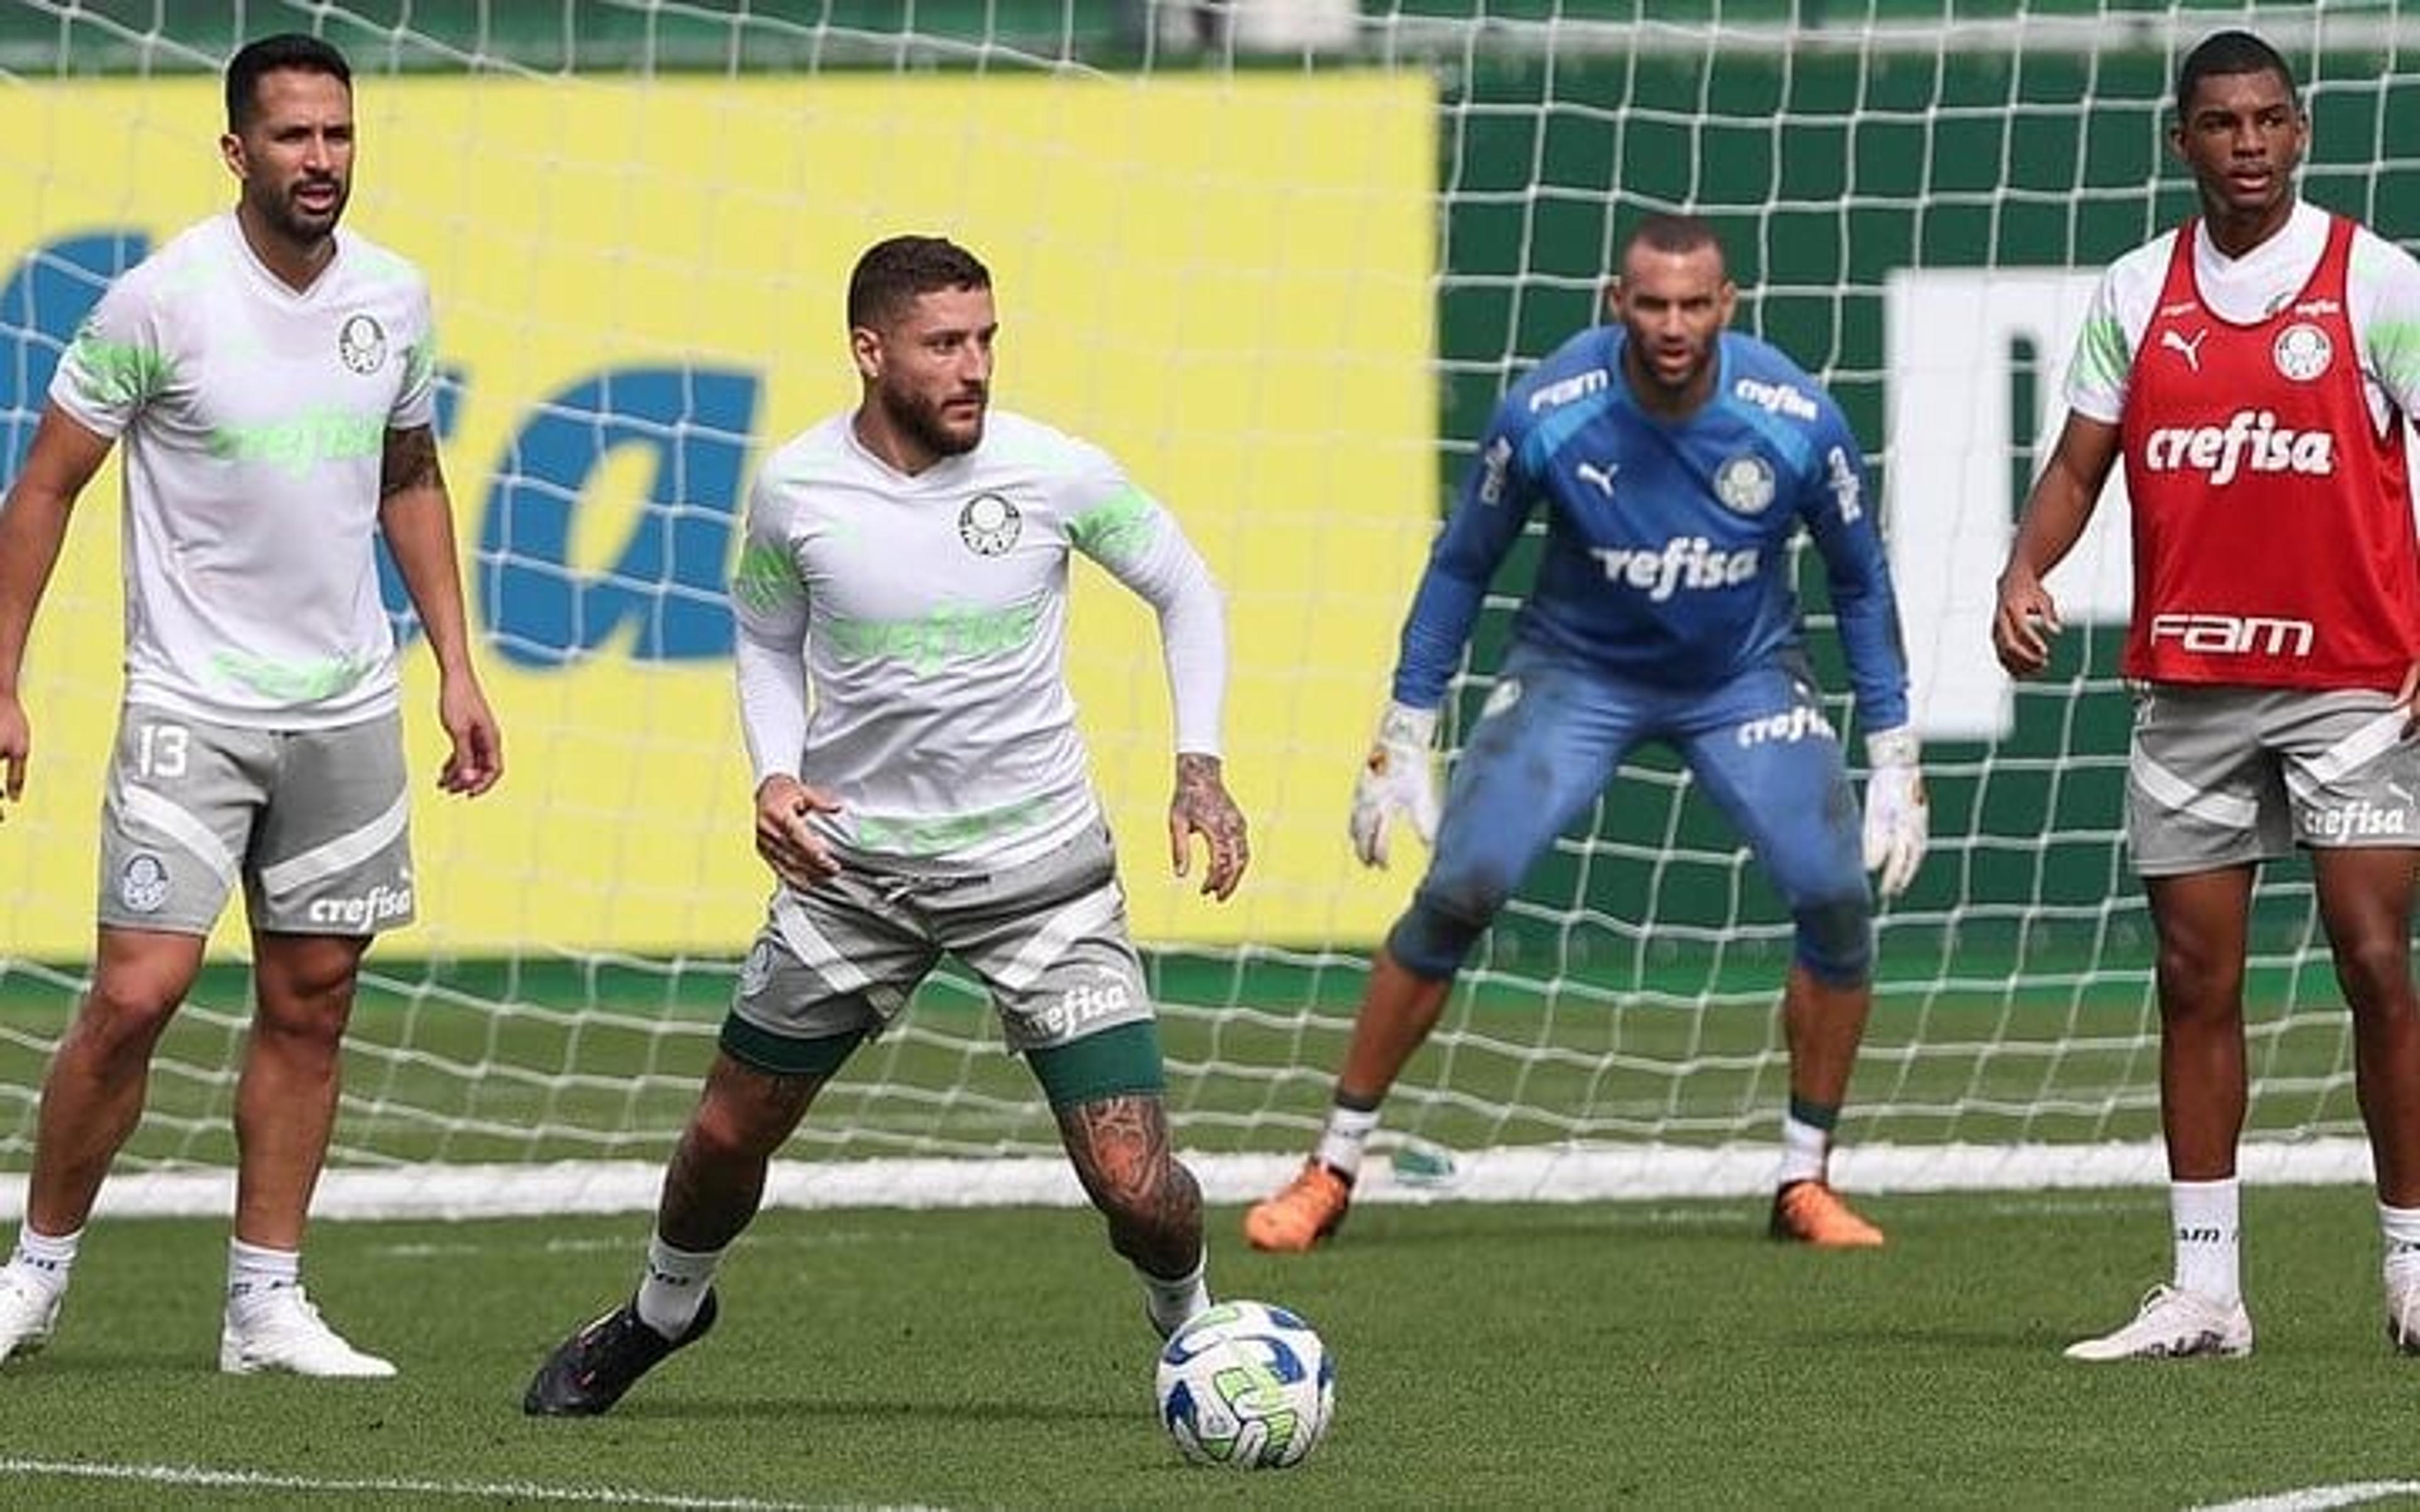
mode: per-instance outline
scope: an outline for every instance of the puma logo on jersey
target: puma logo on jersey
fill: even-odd
[[[2237,411],[2224,426],[2183,426],[2154,429],[2145,440],[2142,464],[2151,472],[2190,471],[2204,473],[2212,486],[2225,486],[2243,472],[2326,476],[2334,474],[2334,436],[2326,431],[2300,431],[2278,425],[2273,411],[2245,409]]]
[[[2209,329],[2203,328],[2189,341],[2173,329],[2163,329],[2161,343],[2163,349],[2177,351],[2183,356],[2192,371],[2198,375],[2198,347],[2207,338]]]
[[[1609,464],[1601,470],[1592,463],[1583,462],[1575,467],[1575,475],[1581,481],[1594,486],[1605,498],[1612,498],[1614,478],[1619,470],[1619,464]]]

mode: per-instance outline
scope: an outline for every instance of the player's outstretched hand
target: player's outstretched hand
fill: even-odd
[[[1389,702],[1354,791],[1349,830],[1355,853],[1365,866],[1385,867],[1388,860],[1388,826],[1397,814],[1407,816],[1423,844],[1434,841],[1440,807],[1431,747],[1437,717],[1435,710],[1419,710]]]
[[[1863,861],[1868,870],[1879,869],[1876,888],[1885,899],[1897,896],[1911,883],[1928,849],[1929,805],[1918,763],[1918,741],[1912,728],[1903,727],[1869,735],[1867,745],[1870,769],[1864,813]]]
[[[1174,872],[1181,879],[1188,873],[1191,836],[1202,836],[1209,856],[1201,888],[1202,893],[1223,903],[1234,893],[1249,862],[1249,846],[1246,820],[1223,785],[1221,763],[1218,757],[1199,753],[1178,753],[1176,760],[1176,780],[1169,812],[1169,831]]]
[[[12,694],[0,694],[0,801],[13,805],[21,800],[30,754],[30,727],[21,701]],[[5,818],[5,810],[0,810],[0,818]]]
[[[467,674],[443,679],[439,695],[439,715],[449,740],[449,754],[440,773],[439,785],[442,791],[474,797],[491,789],[503,776],[503,753],[500,728],[475,678]]]
[[[754,825],[756,852],[785,884],[804,890],[838,873],[841,868],[825,839],[810,825],[811,814],[836,812],[842,808],[837,799],[787,775],[778,774],[767,778],[756,792]]]
[[[2014,677],[2028,677],[2040,672],[2049,660],[2050,640],[2062,628],[2055,603],[2036,576],[2012,564],[2000,579],[1997,606],[1991,634],[1994,652],[2003,668]]]

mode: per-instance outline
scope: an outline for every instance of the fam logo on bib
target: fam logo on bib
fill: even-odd
[[[990,557],[1004,554],[1014,546],[1021,532],[1021,515],[1010,501],[998,494],[986,493],[976,496],[962,507],[956,526],[963,543],[977,555]]]
[[[2332,363],[2333,346],[2326,332],[2319,326],[2306,322],[2295,322],[2279,334],[2273,347],[2273,358],[2278,372],[2288,379],[2298,382],[2309,382],[2323,375]]]
[[[385,362],[388,349],[386,336],[379,320],[364,312],[346,317],[338,332],[338,353],[346,367],[354,373],[365,377],[376,374]]]

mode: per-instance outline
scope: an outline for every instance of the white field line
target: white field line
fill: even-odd
[[[1771,1145],[1745,1143],[1702,1149],[1582,1145],[1501,1148],[1453,1153],[1451,1174],[1442,1180],[1398,1173],[1382,1158],[1364,1167],[1356,1201],[1375,1203],[1647,1201],[1760,1196],[1770,1192],[1779,1152]],[[455,1219],[652,1211],[660,1190],[663,1168],[653,1162],[616,1161],[331,1169],[318,1183],[316,1217]],[[2158,1141],[2085,1145],[1849,1145],[1833,1154],[1831,1179],[1850,1193],[2002,1192],[2020,1196],[2093,1189],[2165,1187],[2164,1158]],[[797,1209],[876,1208],[1080,1207],[1086,1199],[1063,1156],[979,1159],[920,1158],[779,1162],[768,1178],[766,1207]],[[121,1172],[103,1188],[99,1211],[107,1216],[213,1216],[230,1211],[235,1179],[228,1169]],[[2361,1138],[2246,1142],[2238,1167],[2246,1184],[2303,1185],[2361,1182],[2371,1179],[2370,1152]],[[1299,1154],[1187,1154],[1183,1155],[1213,1203],[1248,1203],[1280,1186],[1299,1165]],[[0,1178],[0,1219],[22,1217],[25,1181]]]
[[[2420,1495],[2420,1481],[2381,1481],[2309,1487],[2201,1507],[2195,1512],[2324,1512],[2329,1509]]]
[[[810,1504],[755,1499],[674,1495],[616,1487],[557,1487],[529,1482],[453,1481],[395,1477],[317,1477],[245,1470],[227,1470],[191,1465],[148,1465],[0,1458],[0,1480],[54,1478],[140,1483],[163,1488],[295,1490],[331,1494],[371,1493],[440,1496],[582,1505],[628,1506],[724,1512],[817,1512]]]

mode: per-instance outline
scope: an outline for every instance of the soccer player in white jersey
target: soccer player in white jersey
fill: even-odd
[[[322,1321],[302,1287],[299,1251],[338,1103],[340,1046],[364,951],[376,933],[409,922],[414,910],[394,640],[378,593],[373,535],[385,537],[439,664],[444,790],[476,795],[502,775],[501,739],[471,662],[449,501],[433,437],[433,347],[427,286],[411,264],[340,225],[356,147],[349,68],[336,49],[303,35],[253,41],[228,63],[223,159],[240,185],[236,208],[187,229],[111,286],[61,361],[28,455],[0,513],[0,771],[8,801],[22,799],[32,744],[19,680],[32,623],[78,496],[122,437],[127,673],[119,733],[105,784],[94,979],[47,1072],[20,1238],[0,1277],[0,1361],[31,1354],[46,1344],[110,1160],[140,1119],[151,1052],[201,967],[207,935],[240,883],[252,935],[256,1008],[235,1099],[238,1177],[220,1362],[223,1371],[385,1377],[394,1365],[351,1346]]]
[[[2420,865],[2420,748],[2412,737],[2414,681],[2420,681],[2420,559],[2402,446],[2420,387],[2420,264],[2367,229],[2301,201],[2294,185],[2310,130],[2286,61],[2255,35],[2224,30],[2198,44],[2180,67],[2170,144],[2196,178],[2200,213],[2111,265],[2079,337],[2061,436],[2032,492],[2000,585],[1993,635],[1999,660],[2018,677],[2042,669],[2060,618],[2042,579],[2078,539],[2112,467],[2122,456],[2132,509],[2135,595],[2121,669],[2139,687],[2126,800],[2129,841],[2157,933],[2164,1126],[2170,1180],[2174,1270],[2126,1325],[2066,1350],[2086,1360],[2248,1354],[2254,1336],[2240,1281],[2237,1149],[2248,1104],[2243,995],[2250,903],[2258,864],[2302,846],[2354,1031],[2358,1096],[2374,1158],[2388,1335],[2399,1350],[2420,1354],[2420,1015],[2408,960],[2415,865]]]
[[[1099,449],[1025,417],[989,409],[997,323],[989,272],[949,240],[909,235],[876,243],[853,271],[846,312],[861,401],[775,451],[755,478],[734,593],[739,699],[755,776],[755,845],[778,878],[768,918],[748,957],[699,1102],[670,1164],[636,1295],[569,1336],[540,1367],[523,1399],[532,1415],[589,1415],[608,1411],[646,1370],[713,1325],[717,1262],[756,1212],[770,1159],[851,1051],[892,1023],[945,949],[978,975],[1047,1097],[1078,1177],[1139,1277],[1149,1319],[1164,1335],[1208,1303],[1200,1188],[1171,1151],[1156,1027],[1063,669],[1071,558],[1085,555],[1156,609],[1175,721],[1174,792],[1167,818],[1171,864],[1185,875],[1197,835],[1208,854],[1202,891],[1226,900],[1249,863],[1245,822],[1222,783],[1219,731],[1226,670],[1224,611],[1215,582],[1173,517]]]

